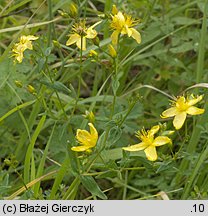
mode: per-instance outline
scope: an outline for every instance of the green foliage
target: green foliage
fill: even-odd
[[[73,1],[77,8],[73,9],[70,1],[43,1],[19,0],[10,2],[3,0],[0,5],[0,141],[0,199],[10,198],[33,199],[157,199],[159,192],[164,191],[170,199],[207,199],[208,182],[207,171],[208,107],[207,102],[208,64],[207,60],[208,51],[207,26],[208,0],[188,1],[161,1],[149,0],[135,1],[131,0],[121,1]],[[174,130],[171,119],[160,118],[161,113],[169,107],[170,100],[178,96],[192,93],[205,96],[196,106],[205,108],[205,113],[199,116],[188,116],[183,127],[170,135],[170,131]],[[133,27],[140,32],[142,40],[140,44],[126,34],[120,35],[118,45],[114,46],[117,55],[112,57],[108,48],[113,30],[110,26],[112,5],[117,4],[118,10],[131,15],[139,22]],[[136,134],[144,128],[148,129],[159,124],[161,129],[157,136],[169,136],[172,140],[172,145],[166,145],[157,148],[158,160],[148,161],[144,151],[127,152],[121,149],[141,142]],[[66,47],[66,42],[73,33],[73,25],[86,18],[86,28],[99,21],[103,21],[94,28],[98,33],[94,39],[87,38],[87,49],[82,51],[74,44]],[[98,132],[98,140],[95,146],[84,152],[75,152],[70,149],[74,146],[81,146],[78,142],[78,130],[89,130],[87,125],[91,120]],[[26,48],[22,63],[14,62],[13,49],[22,35],[34,35],[40,38],[32,41],[33,49]],[[93,112],[95,119],[84,116],[86,112]],[[98,53],[92,56],[89,50],[93,50]]]

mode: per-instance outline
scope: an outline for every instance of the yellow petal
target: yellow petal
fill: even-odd
[[[109,53],[111,56],[111,57],[115,58],[117,55],[116,51],[112,45],[110,43],[108,46]]]
[[[153,145],[150,146],[144,150],[145,153],[148,160],[153,161],[157,160],[157,154],[155,146],[151,146]]]
[[[26,40],[36,40],[40,37],[32,36],[34,35],[29,35],[25,37],[28,39]]]
[[[125,24],[125,18],[122,12],[119,11],[117,15],[114,16],[118,19],[119,24],[122,26]]]
[[[27,41],[25,44],[25,48],[32,50],[33,49],[32,42],[31,41]]]
[[[174,127],[178,130],[182,127],[185,121],[187,113],[186,115],[186,112],[179,112],[175,117],[173,121],[173,123]]]
[[[145,143],[141,142],[142,143],[136,144],[128,147],[124,147],[121,149],[128,151],[138,151],[143,150],[148,147],[147,146]]]
[[[76,137],[77,139],[80,144],[89,146],[90,145],[91,137],[90,133],[88,131],[84,130],[82,130],[78,129],[77,132]]]
[[[72,147],[71,150],[73,151],[80,152],[88,150],[90,147],[86,146],[75,146],[77,147]]]
[[[23,52],[21,52],[19,53],[14,55],[15,59],[20,63],[22,62],[24,55],[23,57]]]
[[[78,48],[81,49],[82,46],[82,50],[84,51],[84,50],[86,50],[86,38],[85,37],[82,37],[82,40],[81,40],[81,36],[80,39],[76,42],[76,44]],[[83,43],[81,44],[81,43]],[[82,42],[81,42],[82,41]]]
[[[156,146],[160,146],[170,143],[172,143],[171,139],[166,136],[158,136],[158,138],[157,136],[153,142],[153,145]]]
[[[158,125],[154,126],[148,131],[148,133],[151,137],[152,136],[158,132],[160,128],[160,126]]]
[[[118,41],[119,31],[114,31],[111,36],[112,42],[113,45],[117,45]]]
[[[134,38],[137,42],[138,43],[140,44],[141,42],[141,35],[136,29],[132,28],[131,29],[132,34],[131,37]]]
[[[91,39],[95,38],[97,35],[96,29],[95,31],[92,27],[91,27],[87,29],[87,35],[84,37]]]
[[[91,135],[96,136],[98,136],[97,130],[96,129],[92,123],[88,123],[89,128],[90,126],[90,131]]]
[[[98,25],[102,22],[102,20],[95,23],[95,24],[88,28],[88,29],[91,28],[92,29]]]
[[[91,138],[91,142],[90,143],[93,148],[96,144],[98,139],[98,133],[96,129],[92,123],[88,123],[88,124],[90,128]]]
[[[162,118],[166,118],[175,116],[178,112],[177,113],[177,108],[176,107],[172,107],[168,109],[163,112],[161,116]]]
[[[191,99],[189,99],[187,100],[187,104],[190,106],[194,105],[203,99],[203,95],[201,95],[195,98]]]
[[[67,39],[66,45],[69,46],[74,43],[76,43],[79,39],[80,41],[81,36],[75,33],[76,34],[72,34],[68,40]]]
[[[186,114],[195,115],[203,114],[205,110],[203,109],[198,108],[194,106],[192,106],[188,108],[186,112],[188,113]]]
[[[128,35],[128,37],[131,37],[133,32],[132,29],[134,28],[129,28],[126,24],[125,26],[126,32]]]

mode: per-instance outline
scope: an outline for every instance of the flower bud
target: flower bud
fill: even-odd
[[[17,80],[15,80],[15,84],[18,88],[22,88],[23,86],[22,82]]]
[[[78,8],[76,4],[72,2],[69,7],[69,14],[72,18],[76,18],[78,14]]]
[[[113,4],[112,9],[112,14],[115,15],[118,13],[118,10],[115,4],[114,6]]]
[[[58,48],[61,48],[60,43],[58,41],[54,40],[53,41],[53,45]]]
[[[98,55],[98,53],[94,50],[90,50],[89,52],[89,56],[92,57],[97,57]]]
[[[36,91],[34,87],[32,85],[28,85],[27,88],[28,92],[34,95],[36,95]]]
[[[82,115],[92,123],[94,123],[95,119],[94,113],[92,111],[88,112],[90,111],[85,111],[85,115]]]

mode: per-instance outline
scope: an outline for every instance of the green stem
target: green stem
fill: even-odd
[[[205,150],[203,151],[202,151],[201,155],[200,155],[195,167],[193,171],[192,172],[192,173],[187,182],[188,182],[185,187],[184,192],[182,196],[182,199],[187,199],[189,195],[193,185],[194,185],[195,180],[197,179],[196,177],[199,173],[200,168],[203,163],[204,163],[208,156],[208,142],[204,145],[207,146]]]
[[[114,62],[115,72],[115,79],[117,82],[118,76],[117,76],[118,74],[118,67],[119,57],[118,59],[119,47],[120,35],[120,33],[118,37],[117,50],[117,54],[116,58]],[[117,95],[116,94],[118,93],[113,91],[113,95],[114,93],[113,98],[112,109],[111,113],[110,120],[112,120],[114,113],[115,109],[116,99]]]
[[[52,45],[51,44],[52,38],[52,25],[54,24],[50,23],[49,25],[48,32],[48,46]],[[52,20],[53,18],[52,7],[51,0],[47,0],[48,6],[49,16],[49,20]]]
[[[64,107],[62,103],[58,93],[56,89],[54,89],[56,95],[59,102],[60,106],[62,110],[66,120],[68,120],[68,117],[64,109]],[[47,63],[47,62],[46,60],[46,64],[45,64],[47,72],[48,72],[49,78],[52,84],[54,83],[54,81],[52,77],[49,69]]]

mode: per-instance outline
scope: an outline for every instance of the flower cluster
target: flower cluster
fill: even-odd
[[[141,36],[139,32],[134,28],[133,27],[139,23],[129,15],[125,14],[120,11],[119,12],[114,4],[113,6],[112,12],[111,16],[110,27],[113,31],[111,37],[113,45],[117,45],[118,41],[119,35],[123,35],[127,34],[130,37],[134,38],[137,42],[137,43],[141,43]],[[86,50],[86,39],[93,39],[97,36],[97,32],[94,28],[103,21],[100,21],[91,26],[92,27],[87,28],[86,25],[85,21],[84,21],[74,24],[72,30],[73,33],[68,36],[70,36],[67,42],[66,43],[67,47],[75,43],[79,49]],[[113,56],[117,55],[114,52]]]
[[[22,62],[24,56],[23,54],[26,49],[32,50],[33,48],[32,41],[36,40],[39,38],[32,35],[28,35],[28,36],[23,35],[22,37],[21,35],[19,42],[15,44],[12,50],[13,54],[12,56],[20,63]]]
[[[174,117],[173,124],[176,130],[179,130],[183,125],[186,119],[187,115],[187,114],[192,115],[196,115],[203,114],[205,110],[203,109],[198,108],[194,106],[197,103],[202,100],[203,96],[201,95],[196,97],[192,95],[188,97],[180,96],[173,101],[172,102],[172,107],[164,111],[161,116],[163,118],[167,118],[175,116]],[[166,136],[159,136],[155,138],[154,139],[154,135],[159,131],[159,126],[154,126],[148,131],[143,130],[136,135],[142,142],[138,144],[127,147],[122,148],[127,151],[137,151],[144,150],[145,153],[148,160],[153,161],[157,159],[156,147],[164,145],[173,142]]]
[[[118,10],[114,4],[111,13],[108,17],[110,21],[109,29],[113,31],[111,35],[111,39],[112,43],[108,44],[108,55],[115,59],[118,57],[117,51],[118,47],[119,39],[122,35],[128,35],[128,37],[132,37],[138,44],[141,43],[141,34],[134,28],[138,24],[138,20],[136,20],[129,15]],[[121,148],[126,151],[139,151],[143,150],[148,160],[153,161],[158,159],[156,148],[168,144],[172,144],[172,140],[167,136],[168,133],[159,134],[161,127],[157,125],[148,130],[143,129],[136,133],[136,137],[142,142],[126,147]],[[194,106],[203,99],[203,95],[197,96],[191,95],[187,97],[183,96],[176,97],[171,103],[171,107],[161,113],[161,118],[167,118],[174,117],[173,121],[173,125],[176,130],[181,129],[186,119],[187,115],[198,115],[203,114],[205,110]],[[85,20],[81,20],[73,25],[71,34],[69,34],[69,39],[65,42],[68,47],[74,44],[82,51],[87,50],[87,39],[94,39],[94,44],[99,46],[99,40],[97,37],[98,33],[95,29],[102,21],[97,22],[88,28]],[[78,152],[91,151],[92,148],[96,146],[98,139],[98,132],[93,124],[95,120],[93,112],[87,112],[84,116],[91,123],[88,123],[90,130],[89,132],[85,130],[78,129],[76,133],[76,139],[80,145],[72,147],[71,150]],[[32,51],[33,47],[32,42],[38,39],[38,37],[31,35],[22,35],[19,40],[19,42],[15,44],[12,50],[12,55],[20,64],[23,60],[24,56],[24,51],[28,49]],[[77,17],[77,10],[76,6],[72,4],[70,8],[71,17]],[[91,58],[98,59],[98,54],[95,50],[90,50],[89,55]],[[28,85],[26,90],[35,95],[36,91],[32,85]],[[21,88],[23,83],[16,81],[16,85]],[[57,41],[53,41],[55,46],[60,47],[60,45]]]

